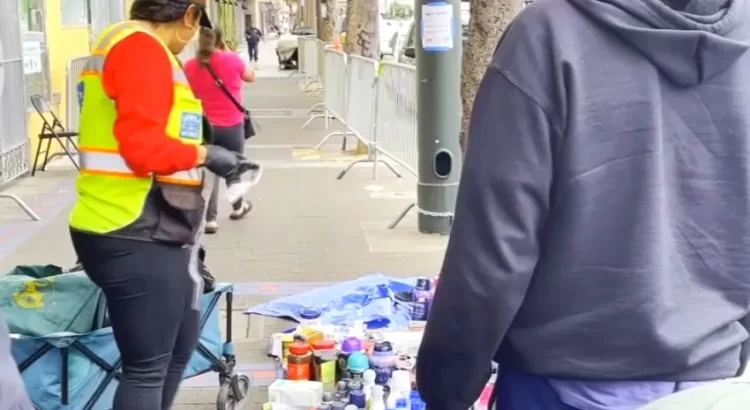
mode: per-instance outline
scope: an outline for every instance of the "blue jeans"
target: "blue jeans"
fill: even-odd
[[[496,410],[579,410],[562,402],[556,392],[553,390],[548,381],[543,378],[525,374],[508,371],[501,371],[500,375],[496,383]]]

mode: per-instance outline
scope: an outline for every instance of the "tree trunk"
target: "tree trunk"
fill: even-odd
[[[323,29],[319,38],[325,43],[329,43],[333,42],[336,35],[336,27],[338,12],[338,7],[337,0],[327,0],[325,4],[321,4],[321,14],[326,17],[322,17],[323,25],[322,24]]]
[[[468,41],[463,55],[461,79],[461,96],[463,108],[463,112],[460,136],[461,147],[465,152],[468,142],[467,128],[477,89],[491,60],[501,35],[515,16],[523,9],[524,0],[470,0],[470,17]]]
[[[346,40],[344,46],[344,51],[349,54],[354,54],[373,59],[380,60],[379,39],[379,28],[378,19],[379,13],[378,0],[348,0],[347,16],[348,24],[346,34]]]

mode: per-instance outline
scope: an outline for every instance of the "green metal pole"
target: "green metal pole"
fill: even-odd
[[[419,160],[417,200],[418,214],[418,228],[421,233],[441,234],[446,235],[450,233],[458,188],[462,159],[459,140],[461,118],[460,79],[462,48],[460,20],[460,0],[415,0],[415,8],[417,32],[416,55],[418,143]]]

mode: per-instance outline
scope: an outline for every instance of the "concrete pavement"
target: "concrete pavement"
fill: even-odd
[[[266,400],[265,388],[273,378],[273,365],[264,355],[270,333],[292,326],[284,321],[252,317],[249,322],[242,312],[253,305],[282,296],[376,272],[402,277],[437,274],[447,238],[417,234],[415,215],[411,215],[394,230],[385,229],[387,225],[414,197],[415,181],[406,176],[401,180],[383,170],[377,182],[372,180],[370,166],[356,169],[339,182],[335,175],[355,157],[339,152],[340,140],[333,140],[319,151],[311,149],[327,132],[318,120],[305,130],[299,129],[307,118],[306,112],[319,98],[303,95],[295,78],[287,78],[291,73],[277,71],[272,42],[268,42],[262,49],[257,83],[247,86],[245,100],[260,125],[259,135],[252,140],[245,152],[265,166],[263,180],[249,195],[255,207],[244,221],[230,221],[228,205],[220,208],[220,232],[206,239],[209,265],[219,279],[239,285],[233,312],[222,312],[233,316],[235,347],[241,370],[252,377],[251,402],[260,404]],[[43,218],[43,222],[33,222],[8,200],[0,200],[0,272],[19,264],[57,264],[69,267],[75,260],[67,230],[67,215],[75,196],[73,182],[75,171],[61,158],[47,171],[22,180],[5,191],[21,195]],[[217,375],[211,374],[185,382],[178,399],[177,410],[214,410],[218,385]],[[260,408],[255,404],[249,404],[248,409]]]

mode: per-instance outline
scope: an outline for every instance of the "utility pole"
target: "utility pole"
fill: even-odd
[[[450,233],[457,194],[462,160],[459,138],[462,110],[460,94],[460,80],[462,48],[460,0],[415,0],[415,13],[417,32],[416,53],[418,144],[419,161],[417,198],[418,216],[418,228],[420,232],[446,235]]]

